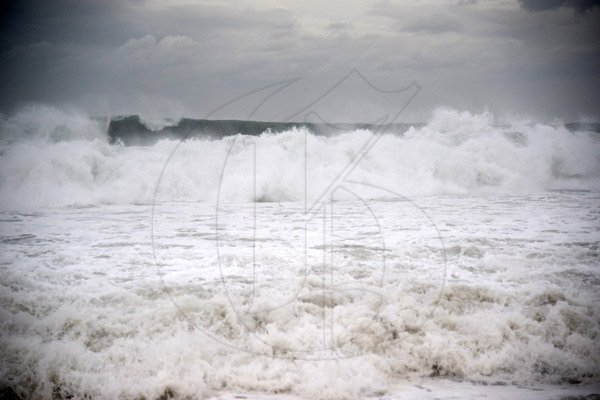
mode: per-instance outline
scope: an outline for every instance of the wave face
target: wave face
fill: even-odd
[[[308,199],[317,198],[358,155],[365,144],[376,142],[346,178],[370,184],[407,196],[446,194],[475,194],[486,193],[505,194],[554,190],[600,190],[600,135],[589,131],[571,131],[563,126],[517,121],[501,126],[495,125],[493,116],[486,113],[478,115],[444,109],[436,111],[428,123],[411,127],[402,134],[383,134],[367,129],[343,130],[332,136],[317,135],[307,128],[297,127],[277,133],[266,132],[256,136],[241,134],[221,138],[197,137],[183,142],[166,138],[147,146],[111,145],[107,137],[107,121],[91,118],[77,113],[45,108],[33,108],[1,121],[2,140],[0,163],[0,204],[3,209],[80,205],[152,203],[156,189],[157,201],[217,201],[235,202],[264,201],[303,201],[305,174]],[[383,197],[381,190],[363,193],[367,197]]]

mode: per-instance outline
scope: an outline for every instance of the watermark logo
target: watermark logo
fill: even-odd
[[[210,318],[201,311],[193,315],[177,301],[176,290],[163,279],[156,228],[159,210],[155,200],[152,210],[152,243],[157,269],[166,293],[191,326],[227,346],[243,351],[271,357],[313,360],[355,357],[382,346],[382,342],[397,340],[397,332],[384,324],[381,312],[399,288],[396,280],[388,281],[388,256],[393,253],[385,239],[394,236],[394,246],[398,246],[398,221],[389,225],[389,211],[401,209],[414,221],[427,227],[437,250],[441,276],[437,296],[429,301],[429,314],[433,313],[443,291],[446,272],[446,255],[442,236],[426,209],[399,193],[384,187],[381,183],[361,180],[354,172],[384,135],[391,133],[400,116],[421,90],[415,82],[399,90],[382,90],[373,85],[359,71],[353,70],[325,90],[277,122],[297,122],[308,129],[299,128],[286,133],[285,144],[277,143],[276,135],[269,140],[236,136],[227,140],[228,147],[218,180],[211,224],[214,231],[214,258],[207,256],[202,274],[214,277],[212,282],[198,283],[208,293],[202,305],[221,300],[218,313],[209,308]],[[369,129],[350,150],[345,163],[332,163],[333,168],[327,168],[328,151],[327,144],[347,132],[350,125],[337,123],[336,117],[344,107],[359,109]],[[250,120],[276,96],[283,96],[302,81],[290,80],[261,88],[234,99],[207,115],[208,120],[228,107],[249,99],[256,102],[245,117]],[[171,152],[158,180],[156,191],[161,187],[164,174],[186,138]],[[282,146],[287,147],[284,158],[272,155]],[[376,325],[379,332],[367,332]],[[385,198],[385,202],[370,200]]]

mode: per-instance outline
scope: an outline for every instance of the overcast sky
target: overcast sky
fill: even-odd
[[[201,117],[233,97],[267,85],[302,78],[280,94],[278,100],[253,117],[259,119],[277,119],[296,106],[299,98],[314,96],[355,68],[377,87],[386,90],[402,89],[415,80],[422,88],[400,119],[421,120],[439,105],[478,113],[486,108],[498,116],[525,116],[547,120],[557,117],[567,121],[600,120],[600,8],[597,0],[389,1],[332,0],[326,1],[280,1],[106,0],[25,0],[0,2],[0,70],[1,74],[0,111],[6,115],[27,102],[80,107],[95,115],[139,113],[178,117],[183,115]],[[234,108],[230,117],[245,118],[248,111]]]

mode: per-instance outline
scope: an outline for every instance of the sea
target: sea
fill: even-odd
[[[4,398],[42,399],[597,399],[600,395],[600,136],[597,125],[515,119],[498,122],[492,114],[438,109],[426,123],[385,125],[270,123],[251,121],[159,120],[140,117],[94,117],[78,111],[37,106],[0,118],[0,392]]]

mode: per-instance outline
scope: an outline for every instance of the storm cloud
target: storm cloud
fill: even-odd
[[[420,120],[439,105],[476,111],[487,109],[499,115],[512,114],[550,119],[557,117],[568,120],[599,119],[600,96],[600,56],[597,2],[591,1],[438,2],[349,1],[281,3],[277,2],[206,1],[194,2],[60,0],[54,1],[27,0],[3,5],[0,29],[0,70],[4,80],[0,98],[0,110],[6,114],[26,103],[43,103],[60,106],[74,105],[96,115],[136,113],[202,116],[229,99],[265,85],[301,78],[301,89],[279,102],[294,101],[301,96],[316,92],[355,68],[379,87],[394,90],[416,81],[424,88],[407,110],[405,119]],[[283,104],[277,104],[255,118],[276,119]]]
[[[523,8],[530,11],[544,11],[563,7],[566,8],[572,8],[580,12],[585,12],[599,6],[600,5],[600,1],[596,0],[519,0]]]

